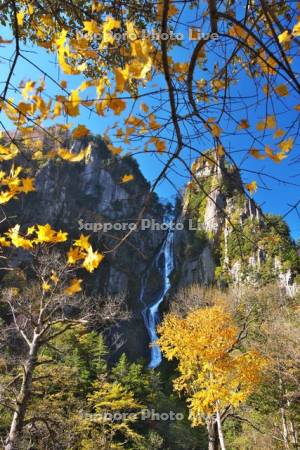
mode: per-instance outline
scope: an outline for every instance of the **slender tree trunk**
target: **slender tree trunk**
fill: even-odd
[[[286,417],[285,408],[282,406],[280,409],[282,424],[282,432],[284,444],[286,449],[289,449],[289,445],[288,438],[289,435],[288,430]]]
[[[217,422],[218,434],[221,450],[226,450],[224,437],[222,428],[222,424],[219,410],[217,410]]]
[[[283,437],[284,445],[286,449],[289,449],[289,435],[287,422],[285,406],[284,405],[284,388],[282,379],[279,372],[279,386],[281,394],[281,398],[280,402],[281,402],[280,410],[282,425],[282,433]]]
[[[297,432],[294,425],[294,421],[291,419],[289,423],[290,424],[291,440],[293,448],[297,450],[299,449],[298,440]]]
[[[218,450],[219,448],[218,441],[217,424],[213,417],[207,419],[206,423],[208,435],[208,450]]]
[[[14,450],[18,449],[18,442],[23,430],[25,417],[29,400],[31,395],[32,387],[32,380],[33,374],[36,364],[39,345],[38,337],[35,333],[30,345],[28,357],[24,365],[24,372],[20,389],[19,393],[17,397],[16,405],[16,409],[13,415],[9,433],[6,440],[5,446],[5,450]]]
[[[297,430],[296,430],[293,418],[290,418],[289,421],[289,428],[288,426],[290,433],[290,441],[292,445],[293,449],[297,450],[299,449],[298,440]],[[287,400],[287,408],[290,409],[291,404],[290,400]]]

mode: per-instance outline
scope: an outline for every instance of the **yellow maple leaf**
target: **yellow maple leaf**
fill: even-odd
[[[158,122],[157,122],[154,114],[153,113],[149,115],[149,123],[150,127],[152,130],[156,130],[162,127],[161,126]]]
[[[90,20],[92,21],[83,21],[84,27],[84,31],[85,31],[89,34],[95,34],[100,33],[100,29],[95,20]]]
[[[104,257],[101,253],[98,253],[98,251],[93,251],[92,247],[91,245],[88,249],[87,254],[82,264],[82,268],[83,266],[87,271],[92,272],[94,271],[94,269],[98,268],[99,264],[100,264]]]
[[[23,26],[25,13],[21,11],[19,13],[18,11],[16,15],[17,17],[17,22],[19,26]]]
[[[19,152],[19,151],[16,145],[12,144],[10,144],[10,146],[8,148],[3,146],[0,144],[0,161],[10,160],[16,157]]]
[[[52,276],[51,274],[50,279],[56,284],[58,283],[59,279],[59,278],[56,273],[56,272],[52,270]]]
[[[256,126],[257,130],[261,131],[267,129],[271,129],[276,127],[276,119],[274,115],[269,115],[271,116],[267,116],[263,121],[258,122]]]
[[[287,156],[286,154],[282,152],[278,153],[277,154],[273,152],[273,150],[268,146],[270,145],[266,145],[265,148],[265,152],[269,157],[272,160],[276,163],[279,163],[283,160],[281,159],[285,159]]]
[[[125,174],[121,179],[121,183],[126,183],[133,180],[134,178],[135,177],[131,174]]]
[[[173,3],[174,2],[169,2],[168,15],[168,17],[174,16],[174,15],[178,14],[179,10],[177,8]],[[162,18],[163,12],[163,7],[164,3],[161,1],[160,0],[157,4],[157,18],[160,19]]]
[[[16,247],[21,247],[28,250],[32,248],[33,246],[32,241],[23,237],[19,234],[20,229],[20,225],[18,224],[13,227],[14,228],[9,229],[7,233],[5,233],[7,237],[11,240],[12,244]]]
[[[57,232],[51,228],[52,227],[48,224],[44,225],[37,225],[37,227],[35,243],[54,243],[63,242],[67,240],[68,233],[64,232],[61,231]]]
[[[84,250],[88,250],[88,249],[90,246],[89,240],[90,236],[86,236],[82,234],[81,233],[80,238],[74,241],[74,246],[77,247],[78,247]]]
[[[288,94],[288,89],[286,85],[285,84],[282,84],[278,85],[275,89],[276,93],[281,96],[287,96]]]
[[[245,129],[249,128],[249,124],[248,120],[244,119],[242,119],[239,123],[239,128],[244,129]]]
[[[209,126],[209,127],[211,131],[213,136],[216,137],[220,137],[221,132],[221,128],[216,124],[215,123],[211,123]]]
[[[3,247],[7,247],[11,246],[11,245],[10,241],[5,238],[6,237],[0,236],[0,248],[1,246]]]
[[[50,290],[51,289],[51,285],[47,282],[43,282],[42,287],[43,290],[46,291]]]
[[[34,186],[34,178],[23,178],[21,179],[22,185],[18,187],[18,191],[21,192],[27,193],[32,192],[36,190]]]
[[[75,139],[82,138],[80,137],[87,136],[89,134],[90,130],[84,125],[79,125],[73,130],[72,135],[72,137]]]
[[[122,148],[121,146],[117,147],[111,144],[109,144],[107,145],[109,150],[110,150],[113,155],[117,155],[121,153],[122,152]]]
[[[64,104],[66,114],[72,117],[78,116],[80,112],[79,108],[80,104],[80,98],[79,91],[75,89],[75,90],[72,91],[70,96],[69,97],[69,98]]]
[[[67,260],[68,264],[74,265],[76,262],[81,260],[84,259],[85,255],[85,254],[81,249],[77,247],[78,248],[72,248],[68,251],[67,256],[68,257]]]
[[[173,67],[174,72],[181,74],[186,74],[188,70],[189,64],[190,63],[175,63],[174,62]],[[215,80],[213,81],[217,81],[219,80]]]
[[[115,75],[116,91],[119,92],[123,92],[130,74],[128,72],[126,69],[116,68],[114,70]]]
[[[149,108],[147,104],[143,103],[142,102],[140,106],[142,110],[142,111],[146,113],[149,111]]]
[[[211,81],[211,86],[214,90],[216,93],[220,90],[225,88],[226,87],[226,83],[225,80],[215,79]]]
[[[33,90],[35,86],[36,82],[31,80],[27,81],[23,89],[22,90],[22,95],[26,100],[29,96],[29,92]]]
[[[126,107],[126,102],[120,99],[114,98],[109,101],[108,107],[113,110],[116,115],[119,115]]]
[[[291,137],[287,139],[282,141],[278,144],[278,146],[283,152],[287,153],[292,149],[294,141]]]
[[[278,138],[284,135],[285,134],[284,130],[283,130],[279,128],[279,129],[276,130],[273,136],[274,138]]]
[[[278,39],[280,43],[290,42],[288,41],[290,41],[292,37],[289,32],[290,31],[286,30],[283,32],[279,35],[278,34]]]
[[[61,148],[57,150],[57,154],[64,160],[71,162],[78,162],[82,161],[85,157],[85,153],[84,150],[82,150],[78,153],[73,153],[65,149]]]
[[[245,184],[246,189],[248,190],[250,194],[254,194],[255,193],[257,189],[257,185],[256,181],[252,181],[252,182]]]
[[[156,137],[152,137],[149,141],[149,143],[154,143],[155,146],[158,152],[161,153],[166,149],[166,143],[160,139]]]
[[[249,153],[254,157],[257,159],[262,160],[264,160],[266,157],[266,155],[260,153],[260,151],[258,149],[252,148]]]
[[[104,23],[103,22],[102,31],[102,40],[99,46],[100,50],[107,46],[109,44],[113,44],[114,42],[114,37],[111,31],[116,28],[120,28],[120,21],[116,20],[112,17],[111,16],[107,16]]]
[[[27,231],[26,236],[28,236],[32,235],[35,231],[36,229],[34,225],[32,226],[27,228]]]
[[[63,29],[55,40],[56,48],[57,46],[57,51],[58,61],[61,68],[66,74],[73,75],[79,74],[86,69],[87,65],[84,63],[78,66],[72,66],[68,64],[65,58],[65,56],[71,57],[72,55],[74,58],[75,54],[71,55],[71,53],[68,45],[65,45],[65,44],[67,37],[68,31],[65,29]]]
[[[58,61],[61,68],[65,74],[72,75],[77,75],[84,71],[86,69],[87,65],[86,63],[82,63],[81,65],[76,66],[72,66],[66,62],[65,55],[69,53],[68,48],[62,47],[61,46],[58,50]]]
[[[74,278],[71,282],[69,286],[68,287],[64,289],[64,293],[69,296],[73,295],[76,293],[80,292],[82,289],[81,287],[82,279]]]
[[[66,232],[62,232],[60,229],[56,234],[54,242],[57,243],[64,242],[66,241],[68,237],[68,233]]]

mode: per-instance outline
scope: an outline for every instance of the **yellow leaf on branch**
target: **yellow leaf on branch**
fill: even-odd
[[[274,115],[269,115],[271,116],[267,116],[263,121],[258,122],[256,126],[257,130],[262,131],[266,129],[271,129],[276,127],[276,119]]]
[[[284,130],[283,130],[279,128],[279,129],[276,130],[273,136],[274,138],[278,138],[283,136],[285,134]]]
[[[16,145],[14,144],[10,144],[10,145],[8,148],[2,145],[0,145],[0,161],[5,161],[13,159],[18,155],[19,151]]]
[[[89,241],[90,237],[91,236],[86,236],[82,234],[81,234],[79,238],[80,239],[75,240],[74,243],[74,247],[78,247],[83,250],[85,250],[87,251],[90,246],[91,245]]]
[[[278,34],[278,39],[280,43],[285,43],[290,41],[292,37],[289,32],[290,31],[286,30],[283,32],[279,35]]]
[[[249,127],[249,123],[247,119],[242,119],[239,123],[239,128],[244,129],[248,129]]]
[[[82,268],[83,266],[87,271],[92,272],[99,266],[104,257],[105,256],[100,253],[99,254],[96,250],[95,253],[92,248],[92,246],[91,245],[88,249],[87,254],[82,264]]]
[[[84,158],[86,162],[89,159],[91,151],[91,145],[89,144],[86,148],[82,150],[78,153],[73,153],[66,149],[62,148],[61,148],[57,150],[57,154],[64,160],[65,160],[69,162],[81,162]]]
[[[285,84],[282,84],[278,85],[275,89],[275,91],[278,95],[284,97],[282,96],[287,96],[288,94],[288,89],[286,85]]]
[[[103,22],[102,31],[102,40],[99,46],[100,50],[104,48],[109,44],[113,44],[114,42],[114,37],[112,31],[114,29],[120,28],[120,21],[116,20],[112,17],[111,16],[107,16],[104,23]]]
[[[254,157],[257,159],[262,160],[264,160],[266,157],[266,155],[260,153],[260,151],[258,149],[252,148],[249,153]]]
[[[100,33],[100,29],[95,20],[90,20],[92,21],[83,21],[84,26],[83,30],[89,34],[98,34]]]
[[[278,144],[278,146],[284,153],[288,153],[292,149],[294,141],[291,137],[287,139],[282,141]]]
[[[149,141],[149,143],[154,143],[155,146],[157,151],[160,153],[162,153],[166,148],[166,143],[162,140],[157,137],[152,137]]]
[[[109,150],[110,150],[112,154],[116,156],[117,155],[121,153],[122,152],[122,148],[121,146],[117,147],[111,144],[109,144],[107,145]]]
[[[126,183],[132,181],[134,178],[135,177],[131,174],[125,174],[121,179],[121,183]]]
[[[90,131],[85,125],[78,125],[72,132],[72,136],[74,139],[78,139],[80,138],[88,135]]]
[[[287,157],[287,154],[283,152],[278,153],[274,153],[274,151],[269,147],[271,146],[267,145],[265,147],[265,152],[269,157],[271,159],[276,163],[280,163],[281,161]]]
[[[126,102],[122,100],[117,98],[114,98],[110,100],[108,104],[108,107],[114,111],[114,114],[119,115],[120,115],[122,111],[126,108]]]
[[[25,14],[23,11],[19,11],[21,12],[17,12],[16,17],[17,15],[17,22],[19,26],[23,26]]]
[[[69,296],[71,296],[75,294],[76,293],[80,292],[82,289],[81,287],[82,279],[74,278],[71,282],[69,286],[66,289],[65,287],[64,293]]]
[[[252,181],[252,182],[245,184],[246,189],[247,189],[250,194],[254,194],[255,193],[257,189],[257,185],[256,181]]]

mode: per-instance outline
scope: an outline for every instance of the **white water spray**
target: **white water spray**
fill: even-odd
[[[145,306],[142,312],[144,322],[148,332],[152,346],[151,347],[151,356],[149,366],[150,368],[154,368],[158,367],[162,360],[161,352],[159,346],[154,344],[158,338],[156,331],[156,327],[159,321],[159,307],[170,288],[171,287],[170,276],[174,268],[174,253],[173,249],[174,239],[174,231],[170,227],[166,238],[160,250],[155,259],[154,264],[158,267],[163,279],[163,287],[161,292],[156,300],[152,304]],[[145,284],[143,284],[141,294],[141,300],[145,305],[144,298]],[[159,264],[160,259],[163,255],[163,261],[162,268]]]

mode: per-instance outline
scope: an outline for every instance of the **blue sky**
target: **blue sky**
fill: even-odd
[[[264,211],[282,215],[287,213],[291,205],[295,204],[300,198],[300,164],[299,145],[296,144],[288,158],[277,164],[270,160],[259,161],[247,155],[247,151],[251,148],[252,143],[247,133],[235,133],[230,126],[227,127],[227,119],[220,122],[223,132],[225,147],[229,149],[237,164],[242,170],[242,176],[245,183],[256,179],[258,186],[258,190],[254,198]],[[59,81],[63,79],[68,81],[70,89],[77,87],[83,79],[79,76],[70,77],[61,73],[56,63],[55,56],[47,53],[42,49],[22,45],[22,53],[39,66],[49,75]],[[180,163],[176,163],[169,172],[168,179],[161,182],[157,189],[158,195],[165,199],[173,199],[176,194],[176,189],[180,190],[188,180],[188,175]],[[136,156],[143,174],[151,182],[155,180],[164,165],[165,157],[156,154],[139,152]],[[112,114],[102,117],[83,109],[80,118],[71,121],[75,125],[79,123],[86,124],[91,131],[97,134],[102,134],[108,125],[109,126],[119,118]],[[279,128],[286,129],[296,113],[291,110],[299,100],[290,96],[287,102],[275,101],[273,107],[275,109]],[[16,88],[20,81],[30,79],[37,80],[42,78],[42,73],[20,57],[12,83]],[[10,58],[14,49],[13,44],[0,46],[0,83],[5,82],[8,68],[6,58]],[[240,119],[245,118],[256,123],[266,115],[265,110],[258,104],[250,108],[248,112],[240,111]],[[300,235],[300,220],[295,210],[286,217],[292,235],[296,240]],[[189,54],[194,43],[187,41],[184,48],[178,49],[174,52],[174,58],[179,61],[185,61]],[[235,91],[237,96],[248,88],[249,79],[242,74]],[[204,135],[200,140],[191,143],[202,151],[211,146],[211,140]],[[46,92],[52,96],[61,93],[55,84],[48,80]],[[184,149],[184,160],[190,164],[195,156],[189,149]],[[145,91],[158,89],[160,82],[157,80],[145,88]],[[161,110],[156,116],[164,118],[168,111]],[[0,29],[0,36],[10,37],[6,30]],[[260,171],[265,174],[263,178],[249,171]],[[8,127],[9,125],[2,112],[0,118]],[[11,90],[9,95],[13,97],[18,95]],[[285,180],[295,185],[284,184]],[[249,84],[249,97],[252,89]],[[270,145],[272,140],[270,135]],[[283,181],[274,180],[276,178]]]

